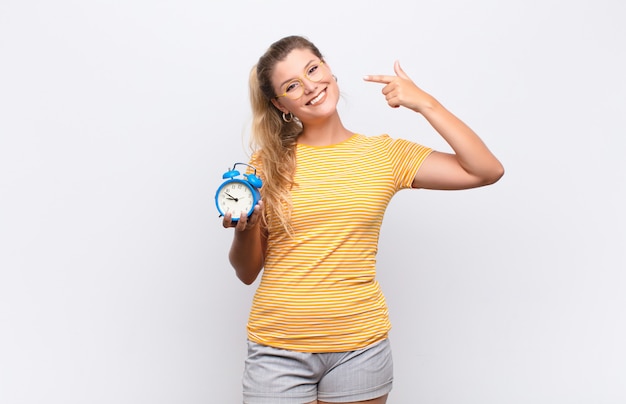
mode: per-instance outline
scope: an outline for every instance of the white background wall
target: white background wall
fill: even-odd
[[[245,351],[245,323],[254,287],[241,285],[226,261],[232,231],[221,228],[212,197],[224,171],[236,161],[245,160],[249,117],[246,75],[270,43],[286,34],[305,34],[322,49],[339,81],[344,97],[339,106],[348,129],[370,135],[389,133],[444,150],[449,150],[419,115],[386,107],[378,85],[361,81],[364,74],[392,73],[393,60],[399,59],[408,75],[474,128],[504,163],[507,175],[493,187],[462,192],[402,191],[388,209],[380,242],[379,273],[392,313],[396,382],[389,403],[543,403],[626,403],[626,245],[625,192],[626,79],[626,3],[618,0],[410,1],[201,1],[197,0],[53,1],[1,0],[0,5],[0,403],[240,403],[240,381]]]

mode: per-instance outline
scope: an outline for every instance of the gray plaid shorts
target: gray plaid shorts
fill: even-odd
[[[354,351],[335,353],[311,353],[297,352],[270,347],[248,341],[248,358],[246,359],[243,380],[243,404],[303,404],[318,400],[329,402],[347,402],[369,400],[385,395],[391,391],[393,379],[393,364],[389,340],[385,339],[363,349]]]

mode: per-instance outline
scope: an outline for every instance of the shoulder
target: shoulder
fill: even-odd
[[[357,132],[354,136],[354,137],[357,141],[375,143],[388,140],[392,138],[387,134],[371,135],[366,135],[358,133]]]
[[[355,144],[366,146],[378,146],[388,144],[394,140],[387,134],[371,135],[358,134],[358,133],[353,136],[352,141]]]
[[[371,147],[379,147],[387,149],[396,149],[398,148],[403,149],[409,147],[416,147],[420,148],[424,146],[413,141],[408,140],[401,138],[397,138],[393,137],[388,134],[381,134],[377,135],[369,136],[360,135],[361,137],[360,142],[367,145]]]

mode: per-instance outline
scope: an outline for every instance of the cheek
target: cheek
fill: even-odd
[[[336,80],[332,77],[331,77],[328,83],[328,88],[331,89],[332,92],[337,94],[338,96],[340,93],[340,89],[338,84]]]
[[[337,104],[339,100],[341,94],[340,89],[336,82],[332,81],[334,82],[329,83],[327,92],[328,92],[331,97],[335,99],[335,104]]]

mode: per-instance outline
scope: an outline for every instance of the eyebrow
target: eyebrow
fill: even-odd
[[[294,80],[295,78],[293,77],[291,78],[286,80],[280,84],[279,88],[281,88],[282,89],[284,85]],[[314,59],[312,60],[310,60],[305,66],[303,70],[306,70],[308,66],[317,61]]]

